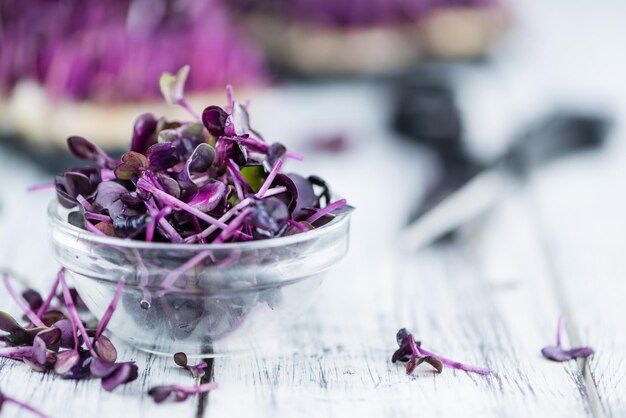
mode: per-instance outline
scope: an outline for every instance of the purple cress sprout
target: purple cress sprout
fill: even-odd
[[[562,362],[577,358],[585,358],[595,353],[591,347],[582,346],[584,347],[573,348],[566,350],[562,349],[561,339],[563,327],[565,322],[563,317],[559,317],[556,336],[556,346],[546,346],[541,351],[544,357],[553,361]]]
[[[492,372],[487,369],[479,367],[467,365],[444,357],[429,351],[423,348],[420,341],[416,341],[412,335],[404,328],[398,331],[396,338],[399,348],[394,353],[392,357],[392,362],[395,363],[399,361],[405,363],[407,374],[411,374],[419,364],[425,362],[433,366],[437,373],[442,373],[444,365],[452,368],[482,375],[487,375]]]

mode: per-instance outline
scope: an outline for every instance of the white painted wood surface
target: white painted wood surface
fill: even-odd
[[[0,389],[10,395],[31,402],[53,417],[105,417],[117,415],[154,417],[321,416],[473,416],[495,417],[510,416],[624,416],[624,332],[620,332],[625,315],[622,249],[626,248],[622,233],[625,201],[616,190],[626,177],[614,152],[552,168],[525,191],[512,193],[495,212],[463,231],[461,240],[453,245],[436,247],[411,256],[394,247],[393,237],[411,203],[411,195],[399,193],[397,205],[371,198],[371,186],[361,180],[380,155],[393,160],[397,171],[389,170],[375,185],[401,184],[418,189],[420,173],[411,171],[412,156],[405,149],[386,147],[384,142],[373,142],[371,148],[354,157],[341,157],[342,165],[323,164],[323,175],[335,179],[339,190],[351,190],[350,197],[356,206],[351,253],[330,274],[312,310],[289,333],[280,338],[279,347],[272,353],[215,359],[213,377],[220,387],[205,397],[178,404],[155,405],[145,393],[150,386],[166,383],[192,384],[192,380],[169,359],[144,354],[121,344],[120,358],[138,361],[140,379],[110,394],[100,389],[98,381],[73,382],[35,373],[17,362],[0,362]],[[42,212],[50,193],[24,194],[24,187],[46,179],[13,157],[3,155],[0,176],[14,180],[1,183],[2,209],[1,216],[2,264],[29,278],[36,287],[44,289],[56,270],[44,237],[45,218]],[[436,376],[425,368],[408,377],[401,366],[390,364],[396,330],[406,325],[430,348],[455,359],[493,369],[493,376],[482,377],[448,369]],[[568,339],[593,345],[597,352],[586,369],[585,364],[548,362],[540,356],[539,348],[553,341],[557,316],[562,311],[569,315]],[[557,253],[546,257],[541,244],[544,234]],[[3,417],[25,416],[12,406],[6,406]],[[18,312],[2,292],[1,308]],[[314,157],[302,169],[322,163]],[[584,372],[591,372],[592,379],[585,379]],[[556,265],[556,278],[549,261]],[[350,176],[341,175],[349,166]]]

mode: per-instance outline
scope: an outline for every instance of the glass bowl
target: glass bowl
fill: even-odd
[[[100,236],[76,227],[67,222],[67,212],[54,199],[48,207],[49,234],[55,257],[66,270],[66,275],[73,280],[79,294],[94,315],[100,319],[113,297],[119,281],[124,280],[122,296],[108,328],[117,337],[144,351],[167,355],[182,351],[191,356],[218,356],[256,349],[273,340],[311,305],[327,270],[344,256],[348,248],[350,213],[338,216],[324,226],[304,233],[272,239],[238,243],[195,245],[144,242]]]

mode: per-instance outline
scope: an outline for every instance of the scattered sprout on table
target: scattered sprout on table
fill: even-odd
[[[80,316],[77,307],[78,296],[66,283],[64,269],[60,269],[49,295],[44,299],[35,290],[29,289],[19,295],[13,288],[8,274],[3,275],[3,283],[7,292],[22,310],[27,319],[27,324],[23,326],[8,313],[0,312],[0,331],[4,331],[3,339],[5,347],[0,347],[0,356],[21,361],[37,372],[46,372],[50,370],[64,379],[100,378],[103,389],[110,391],[121,385],[135,380],[138,376],[137,366],[132,362],[117,362],[117,350],[110,340],[104,334],[107,325],[114,313],[125,281],[120,280],[113,298],[101,320],[95,328],[86,328],[87,321]],[[61,295],[57,295],[60,287]]]
[[[394,353],[392,357],[392,362],[395,363],[399,361],[406,364],[406,370],[407,374],[411,374],[417,366],[424,362],[429,364],[434,368],[437,373],[442,373],[444,365],[453,368],[482,375],[491,374],[490,370],[484,368],[463,364],[459,362],[451,360],[437,354],[431,352],[423,348],[421,341],[416,341],[411,333],[410,334],[404,327],[396,333],[396,338],[399,348]]]
[[[214,381],[193,386],[169,385],[157,386],[150,389],[148,393],[154,400],[157,403],[161,403],[169,399],[179,402],[185,401],[190,396],[196,394],[209,392],[217,387],[217,385]]]
[[[208,366],[207,362],[202,361],[196,365],[189,365],[187,355],[183,352],[179,352],[174,355],[174,360],[177,365],[190,371],[193,377],[198,378],[202,378],[205,374],[205,370]]]
[[[553,361],[562,362],[577,358],[585,358],[595,353],[591,347],[584,346],[567,350],[562,349],[561,338],[562,332],[565,322],[563,317],[559,317],[557,325],[556,342],[556,346],[546,346],[541,350],[544,357]]]

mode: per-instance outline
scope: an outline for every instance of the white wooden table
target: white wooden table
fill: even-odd
[[[619,141],[605,151],[560,162],[535,175],[526,188],[512,191],[493,212],[464,229],[458,243],[405,256],[394,244],[394,236],[422,188],[428,161],[422,154],[382,134],[382,120],[364,106],[366,125],[357,120],[342,122],[363,145],[342,156],[312,155],[298,170],[323,174],[355,205],[351,252],[329,275],[312,310],[300,319],[292,331],[281,337],[276,352],[212,360],[211,378],[220,385],[214,392],[184,402],[157,405],[145,394],[151,386],[168,383],[193,384],[192,379],[170,359],[147,355],[119,342],[120,359],[137,361],[140,371],[139,379],[109,394],[101,389],[98,381],[64,381],[51,374],[38,374],[16,361],[0,361],[0,391],[29,402],[53,417],[108,417],[117,415],[142,417],[345,416],[542,416],[561,417],[626,415],[626,340],[623,325],[626,315],[626,233],[626,165]],[[0,265],[12,269],[41,290],[49,286],[56,268],[45,238],[45,206],[52,193],[25,194],[25,186],[47,179],[19,157],[0,154]],[[453,358],[494,370],[487,378],[447,369],[439,376],[424,368],[407,377],[402,366],[389,362],[395,347],[395,332],[407,326],[432,349]],[[556,319],[561,312],[568,317],[566,343],[591,345],[597,352],[589,361],[554,363],[541,358],[540,349],[554,340]],[[350,103],[367,101],[370,90],[352,89]],[[373,198],[375,188],[397,190],[392,198]],[[2,290],[0,309],[19,312]],[[6,405],[2,417],[23,416],[14,406]]]
[[[130,416],[135,417],[378,417],[453,416],[482,417],[626,417],[626,178],[626,134],[619,123],[611,146],[603,152],[564,160],[536,174],[522,190],[512,190],[495,210],[465,228],[455,245],[427,249],[417,254],[404,255],[393,239],[425,188],[433,164],[427,155],[394,140],[386,130],[385,96],[374,87],[341,86],[286,88],[253,101],[252,122],[262,133],[308,155],[305,162],[293,170],[322,175],[357,208],[353,218],[351,249],[347,257],[330,272],[312,309],[278,341],[277,351],[213,360],[210,378],[220,385],[214,392],[179,403],[157,405],[145,394],[153,385],[173,383],[193,384],[191,378],[170,359],[145,354],[116,341],[120,359],[137,361],[140,378],[110,394],[102,390],[98,381],[64,381],[50,374],[37,374],[18,362],[0,360],[0,391],[30,403],[55,418]],[[597,58],[582,59],[579,47],[590,32],[614,41],[623,30],[623,15],[609,11],[600,18],[593,2],[554,1],[546,11],[543,0],[519,2],[522,31],[532,60],[511,59],[508,68],[518,68],[514,78],[509,72],[473,76],[460,96],[462,108],[475,117],[468,127],[472,136],[497,145],[514,130],[510,119],[526,119],[566,93],[604,92],[621,120],[626,120],[626,95],[622,93],[626,56],[602,40],[584,50]],[[0,267],[8,268],[27,278],[39,291],[49,287],[57,268],[46,241],[45,208],[51,193],[25,194],[25,187],[49,179],[15,156],[0,153]],[[433,350],[460,361],[490,368],[494,374],[485,377],[447,369],[439,376],[424,368],[407,377],[403,366],[390,363],[397,329],[408,327]],[[539,349],[554,342],[558,314],[567,316],[565,343],[591,345],[597,352],[587,361],[556,363],[543,359]],[[356,146],[351,152],[336,157],[311,154],[300,146],[307,136],[345,132]],[[618,56],[613,65],[602,65],[603,77],[592,77],[603,56]],[[0,309],[16,313],[18,308],[0,290]],[[7,404],[1,417],[27,416]],[[620,1],[604,1],[616,10],[625,10]],[[533,15],[532,25],[522,20]]]

